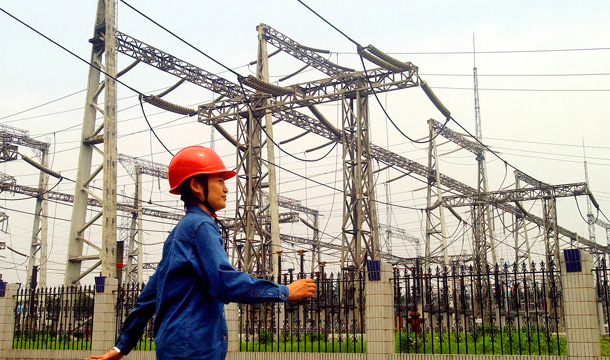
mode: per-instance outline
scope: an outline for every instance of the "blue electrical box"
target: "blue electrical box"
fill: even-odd
[[[371,281],[380,281],[381,279],[380,269],[381,265],[381,261],[379,260],[367,260],[366,263],[368,276],[368,280]]]
[[[571,272],[581,272],[582,270],[581,258],[580,249],[564,249],[564,256],[566,267],[566,272],[570,273]]]

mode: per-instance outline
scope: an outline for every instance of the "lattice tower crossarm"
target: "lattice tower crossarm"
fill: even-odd
[[[452,130],[450,128],[434,119],[430,119],[429,122],[435,134],[437,134],[449,140],[458,145],[462,148],[478,156],[484,154],[485,148],[477,142],[467,139],[467,137]]]
[[[46,142],[44,142],[31,138],[28,131],[9,126],[4,124],[0,124],[0,140],[4,143],[9,143],[14,144],[20,146],[25,146],[32,149],[37,150],[41,152],[48,151],[50,144]]]
[[[416,256],[419,257],[420,255],[420,239],[411,235],[405,230],[401,228],[395,226],[391,226],[384,224],[379,224],[379,229],[386,232],[390,238],[396,238],[410,242],[415,245],[416,252]],[[388,251],[385,253],[391,255],[393,252]],[[384,256],[382,254],[382,259]]]
[[[381,93],[419,86],[419,80],[414,72],[410,71],[397,73],[380,68],[362,72],[357,72],[325,79],[292,85],[288,88],[293,90],[288,94],[273,96],[266,104],[258,103],[261,105],[252,108],[255,113],[269,110],[274,112],[284,109],[292,109],[338,101],[344,96],[354,97],[358,92],[362,98],[370,95],[374,92]],[[209,123],[218,123],[235,120],[248,114],[250,107],[243,102],[241,97],[217,101],[211,104],[199,106],[199,121]]]
[[[233,98],[242,96],[242,92],[240,86],[227,80],[161,51],[126,34],[116,31],[116,39],[117,51],[135,59],[186,80],[214,92]]]
[[[131,174],[135,174],[136,167],[139,167],[139,171],[143,174],[155,177],[162,179],[167,179],[168,177],[167,173],[168,169],[167,165],[162,164],[136,157],[124,154],[118,154],[118,160],[127,170]]]
[[[321,50],[316,50],[304,46],[291,39],[285,35],[265,24],[260,24],[258,28],[257,28],[265,37],[268,43],[298,59],[310,66],[324,73],[329,76],[334,76],[341,75],[346,73],[353,72],[353,70],[335,64],[318,54]]]
[[[306,214],[319,215],[319,211],[315,209],[303,206],[300,200],[293,199],[289,197],[281,195],[277,195],[278,203],[280,207],[296,211],[301,212]],[[268,192],[262,191],[267,196],[268,196]]]
[[[541,200],[550,196],[554,198],[569,197],[577,195],[588,195],[588,189],[585,182],[575,183],[552,185],[545,189],[526,187],[528,188],[512,189],[484,193],[455,196],[445,196],[443,199],[443,205],[452,207],[471,206],[474,204],[501,204],[520,201],[519,202],[535,200]]]

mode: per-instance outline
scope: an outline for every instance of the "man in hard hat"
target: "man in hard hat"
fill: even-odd
[[[218,155],[211,149],[200,146],[190,146],[179,151],[170,162],[168,172],[171,193],[180,195],[186,209],[186,213],[169,235],[164,245],[161,262],[139,297],[134,308],[126,319],[114,348],[102,356],[93,356],[88,359],[118,359],[130,352],[140,338],[149,319],[156,314],[155,325],[155,343],[157,359],[225,359],[228,343],[228,333],[224,312],[224,304],[231,302],[250,303],[273,302],[311,298],[315,292],[316,286],[312,279],[302,279],[285,286],[269,281],[255,278],[243,272],[235,270],[230,264],[223,246],[219,228],[215,221],[216,211],[226,208],[226,197],[228,190],[224,181],[235,176],[235,172],[227,169]]]

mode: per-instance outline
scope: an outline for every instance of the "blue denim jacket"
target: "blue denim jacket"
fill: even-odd
[[[157,269],[141,293],[134,308],[125,321],[116,345],[124,355],[129,353],[139,339],[148,320],[156,313],[155,326],[155,342],[157,359],[224,359],[227,352],[227,327],[224,315],[224,304],[231,302],[254,303],[277,301],[286,301],[288,297],[288,287],[269,281],[257,279],[245,273],[235,270],[230,264],[223,246],[218,226],[210,216],[197,206],[188,206],[186,214],[171,232],[164,245],[162,259]]]

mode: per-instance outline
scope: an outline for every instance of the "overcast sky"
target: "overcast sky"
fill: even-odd
[[[610,191],[606,186],[610,173],[609,153],[610,67],[610,3],[606,1],[459,1],[329,1],[309,0],[304,2],[352,39],[364,46],[371,44],[402,61],[410,61],[419,67],[419,75],[430,85],[458,123],[474,134],[473,65],[477,62],[483,141],[501,156],[501,160],[487,153],[489,190],[514,188],[513,166],[551,185],[585,181],[583,154],[587,156],[590,185],[603,212],[610,217]],[[75,179],[88,65],[5,14],[0,13],[0,124],[27,130],[32,138],[51,143],[52,168],[70,179]],[[256,58],[258,24],[265,23],[303,45],[331,51],[324,56],[344,66],[363,70],[354,44],[296,1],[127,1],[207,55],[243,76],[253,74],[254,67],[246,65]],[[326,143],[325,139],[310,134],[282,147],[297,158],[312,160],[328,155],[318,162],[301,162],[276,148],[277,163],[299,175],[280,170],[280,192],[322,212],[323,241],[340,240],[342,187],[340,147],[305,153],[307,149]],[[97,1],[0,1],[0,7],[84,59],[89,59]],[[421,210],[426,204],[422,178],[406,178],[384,187],[384,182],[400,173],[385,171],[376,174],[377,200],[394,205],[379,204],[379,221],[401,227],[422,240],[426,234]],[[119,85],[118,100],[119,152],[165,164],[172,158],[149,132],[134,92]],[[120,2],[118,6],[118,30],[236,83],[235,75],[178,40]],[[444,120],[419,87],[379,95],[380,102],[401,131],[414,140],[428,136],[427,119]],[[192,144],[210,145],[211,129],[191,118],[164,112],[145,103],[145,111],[161,140],[173,151]],[[0,240],[19,252],[29,254],[35,200],[2,192],[0,205],[9,218],[7,233],[0,233]],[[426,166],[427,144],[414,144],[397,132],[387,119],[374,98],[369,99],[372,142]],[[62,283],[71,207],[53,203],[49,204],[49,284]],[[473,155],[448,143],[439,148],[441,172],[476,188],[476,162]],[[155,94],[175,83],[177,79],[145,65],[139,65],[121,79],[142,93]],[[587,237],[585,197],[558,200],[559,224]],[[324,78],[325,74],[312,70],[280,83],[279,79],[303,66],[285,54],[270,59],[271,80],[280,86]],[[174,223],[166,220],[145,221],[145,261],[158,261],[163,240]],[[168,183],[145,177],[145,200],[164,210],[181,212],[177,199],[167,194]],[[0,271],[7,282],[25,282],[27,258],[7,249],[0,251]],[[194,85],[184,85],[166,97],[169,101],[192,108],[215,99],[215,95]],[[0,170],[16,177],[18,184],[36,186],[38,176],[35,169],[21,160],[0,165]],[[448,234],[454,236],[451,253],[471,253],[471,231],[448,217]],[[499,216],[496,227],[500,258],[512,259],[510,218]],[[229,166],[235,166],[235,150],[216,132],[214,146]],[[415,257],[414,245],[397,239],[392,242],[392,253]],[[274,133],[279,142],[303,132],[289,125],[279,124]],[[133,196],[133,181],[120,167],[118,192]],[[340,128],[340,107],[334,103],[319,106],[327,117]],[[311,231],[299,224],[282,225],[282,233],[311,238]],[[532,229],[537,254],[544,252],[539,230]],[[63,181],[54,189],[73,194],[73,182]],[[606,244],[605,231],[598,227],[596,241]],[[119,70],[133,61],[119,54]],[[102,229],[93,227],[89,236],[99,239]],[[222,215],[233,216],[235,207],[231,204]],[[454,121],[448,124],[449,128],[464,133]],[[541,215],[537,204],[529,204],[533,212]],[[33,154],[30,149],[19,149],[25,154]],[[473,36],[477,47],[473,55]],[[234,133],[234,125],[225,126]]]

